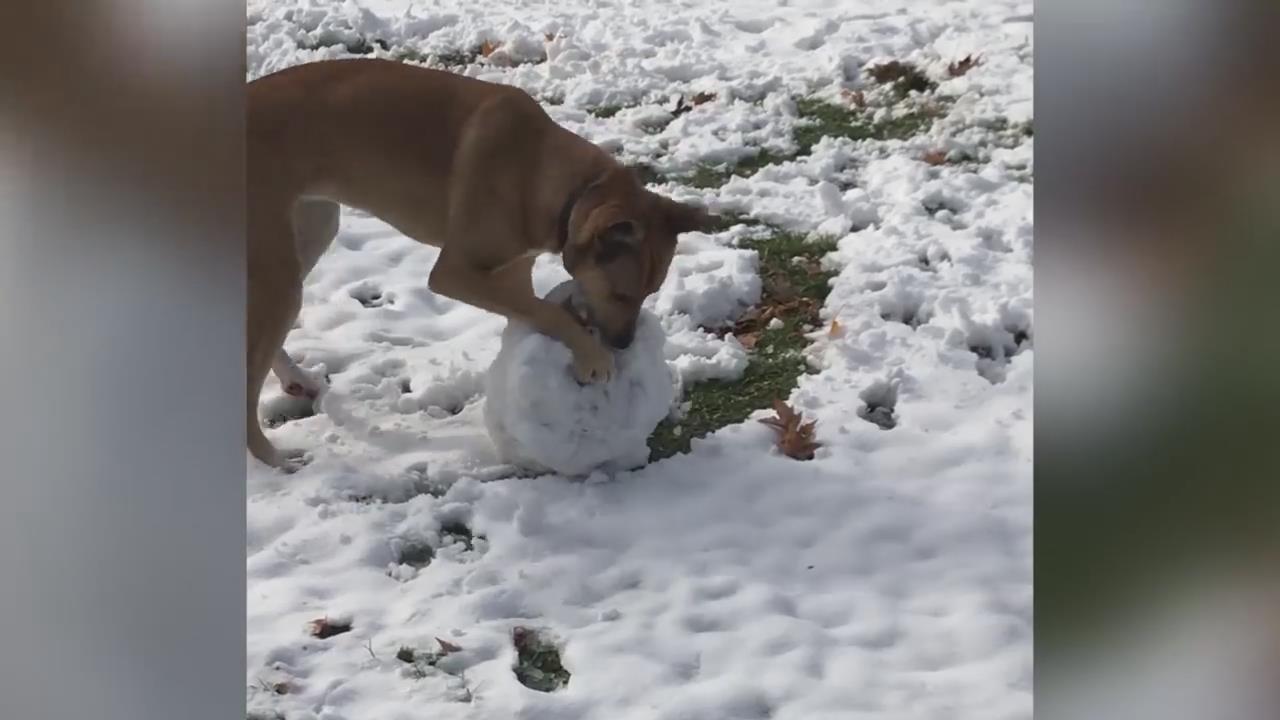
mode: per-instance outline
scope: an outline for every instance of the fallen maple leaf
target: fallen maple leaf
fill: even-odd
[[[762,419],[758,421],[773,428],[779,433],[776,442],[778,448],[789,457],[799,460],[811,460],[820,444],[814,440],[814,432],[817,420],[802,424],[802,416],[784,401],[776,399],[773,405],[775,417]]]
[[[326,617],[311,621],[310,626],[310,634],[316,638],[324,639],[350,631],[353,625],[348,621],[342,621],[332,620]]]
[[[796,292],[792,284],[785,276],[779,274],[766,277],[766,288],[779,304],[785,304],[796,298]]]
[[[455,644],[437,637],[435,638],[440,647],[443,655],[447,655],[453,653],[462,651],[463,648]]]
[[[947,160],[947,155],[944,151],[938,150],[932,150],[925,153],[924,154],[921,159],[926,163],[933,166],[939,166],[945,164]]]
[[[495,43],[489,40],[485,40],[480,47],[480,54],[485,57],[489,57],[492,53],[500,47],[501,43]]]
[[[843,89],[840,94],[842,98],[846,103],[862,109],[866,105],[865,94],[862,90],[855,91],[847,89]]]
[[[949,76],[954,78],[963,76],[979,64],[981,61],[979,57],[972,55],[968,55],[958,61],[953,62],[948,65],[948,72]]]
[[[512,638],[514,646],[518,649],[526,647],[532,640],[536,639],[534,633],[529,629],[523,626],[517,626],[512,629]]]

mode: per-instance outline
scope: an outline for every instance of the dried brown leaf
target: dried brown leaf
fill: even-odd
[[[489,57],[492,53],[500,47],[501,43],[495,43],[489,40],[485,40],[480,47],[480,54],[485,57]]]
[[[911,73],[914,67],[900,61],[895,60],[873,66],[868,69],[868,74],[878,83],[885,84],[903,79]]]
[[[715,93],[707,92],[698,92],[691,99],[691,104],[694,106],[702,105],[713,100],[717,97]]]
[[[325,617],[311,621],[310,626],[310,634],[316,638],[324,639],[348,632],[352,629],[352,624],[348,621],[336,621]]]
[[[789,457],[799,460],[811,460],[820,444],[813,439],[817,421],[802,423],[802,416],[784,401],[775,400],[774,405],[775,417],[762,419],[758,421],[773,428],[778,434],[776,441],[777,447]]]
[[[975,67],[981,63],[980,57],[972,55],[968,55],[958,61],[953,62],[948,65],[948,73],[950,77],[955,78],[960,77],[966,74]]]
[[[858,108],[862,108],[866,107],[866,102],[865,93],[861,90],[856,91],[847,89],[843,89],[840,94],[845,103]]]
[[[512,629],[512,638],[514,646],[518,649],[524,648],[536,637],[533,631],[523,626],[517,626]]]
[[[752,325],[760,321],[763,309],[758,306],[752,306],[743,313],[735,325],[735,327],[740,327],[748,330]]]
[[[772,276],[766,278],[766,289],[782,304],[792,301],[796,297],[796,293],[790,281],[784,276],[779,274]]]

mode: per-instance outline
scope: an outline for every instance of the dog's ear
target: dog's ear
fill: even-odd
[[[721,220],[718,216],[710,214],[706,209],[701,207],[673,201],[667,201],[666,210],[668,225],[675,234],[694,231],[708,233],[712,232],[718,227]]]
[[[637,223],[630,220],[621,220],[610,224],[597,234],[594,239],[594,249],[596,262],[603,264],[612,261],[622,254],[637,247],[640,242],[641,237]]]

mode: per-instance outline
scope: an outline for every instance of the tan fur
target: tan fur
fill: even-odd
[[[573,352],[575,373],[583,383],[608,379],[613,357],[569,311],[534,296],[529,275],[535,254],[562,251],[567,269],[583,286],[590,320],[610,344],[628,345],[642,300],[663,282],[680,232],[704,228],[710,218],[700,210],[650,193],[606,152],[559,126],[524,91],[443,72],[379,60],[339,60],[294,67],[250,82],[247,101],[247,209],[248,223],[247,448],[260,461],[286,468],[297,459],[274,448],[261,429],[257,408],[262,384],[272,367],[296,393],[304,376],[280,349],[300,309],[303,280],[337,233],[338,204],[360,208],[382,219],[413,239],[442,249],[427,284],[435,292],[529,324],[566,344]],[[567,240],[561,248],[561,213],[575,197],[567,224]]]

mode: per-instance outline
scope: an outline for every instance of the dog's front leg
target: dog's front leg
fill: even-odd
[[[526,322],[540,332],[565,344],[573,354],[574,371],[579,383],[607,382],[613,371],[613,356],[569,311],[559,305],[539,298],[533,293],[530,281],[533,258],[522,258],[490,272],[477,271],[461,263],[447,263],[443,252],[429,278],[429,288],[434,292],[494,313]]]

